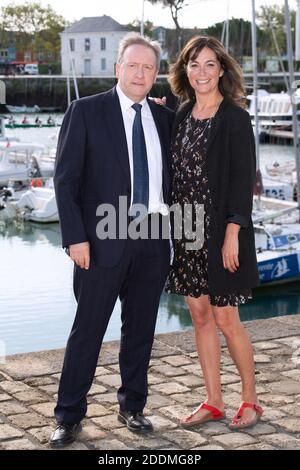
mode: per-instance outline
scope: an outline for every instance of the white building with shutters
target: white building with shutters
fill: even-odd
[[[109,16],[104,15],[99,17],[86,17],[75,23],[66,29],[60,34],[61,38],[61,50],[62,74],[67,75],[71,70],[71,60],[77,76],[114,76],[119,42],[129,31],[123,26]]]

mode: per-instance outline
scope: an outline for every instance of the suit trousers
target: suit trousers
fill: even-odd
[[[76,315],[66,348],[55,414],[58,423],[79,423],[87,412],[87,395],[93,380],[103,339],[118,295],[121,302],[121,335],[119,357],[121,384],[117,394],[120,408],[127,411],[142,411],[146,402],[148,390],[147,374],[151,353],[160,298],[170,266],[170,251],[169,240],[156,239],[138,240],[127,239],[121,261],[116,267],[95,266],[92,258],[88,271],[74,266],[74,293],[78,303]]]

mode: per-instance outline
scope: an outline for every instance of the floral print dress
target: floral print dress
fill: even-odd
[[[251,289],[238,293],[233,293],[220,296],[211,295],[209,290],[207,270],[208,262],[208,254],[207,241],[210,236],[210,208],[212,204],[205,165],[208,139],[213,118],[199,120],[194,118],[190,112],[184,121],[179,125],[172,149],[172,166],[173,180],[172,203],[177,204],[183,209],[184,205],[189,204],[192,209],[192,227],[195,232],[196,215],[200,204],[204,206],[204,225],[203,230],[204,242],[201,248],[194,250],[186,250],[186,242],[191,240],[185,234],[179,239],[174,239],[174,258],[172,267],[168,277],[165,289],[167,293],[173,293],[186,296],[198,297],[208,294],[211,305],[220,307],[229,305],[234,306],[245,303],[252,298]]]

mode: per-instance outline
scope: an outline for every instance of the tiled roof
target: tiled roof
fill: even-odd
[[[127,31],[126,27],[120,24],[109,16],[105,15],[97,17],[85,17],[75,23],[69,27],[64,30],[64,33],[71,33],[90,32],[94,32],[117,31]]]

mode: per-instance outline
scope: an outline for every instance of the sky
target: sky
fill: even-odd
[[[43,6],[50,4],[56,12],[62,15],[68,20],[72,22],[88,16],[100,16],[105,14],[112,17],[121,24],[125,24],[131,22],[136,18],[141,19],[143,0],[85,0],[81,2],[74,0],[39,0]],[[251,20],[251,0],[186,0],[187,5],[180,13],[179,21],[181,26],[189,28],[197,27],[204,28],[209,26],[215,23],[224,21],[227,17],[227,10],[230,17],[242,18],[246,20]],[[173,27],[174,26],[169,9],[161,6],[153,6],[145,0],[144,5],[144,18],[153,22],[155,26]],[[285,0],[255,0],[256,7],[257,11],[261,5],[283,5]],[[25,3],[25,0],[20,0],[6,1],[0,0],[0,6],[5,6],[11,3],[20,4]],[[289,0],[290,8],[296,8],[296,0]]]

